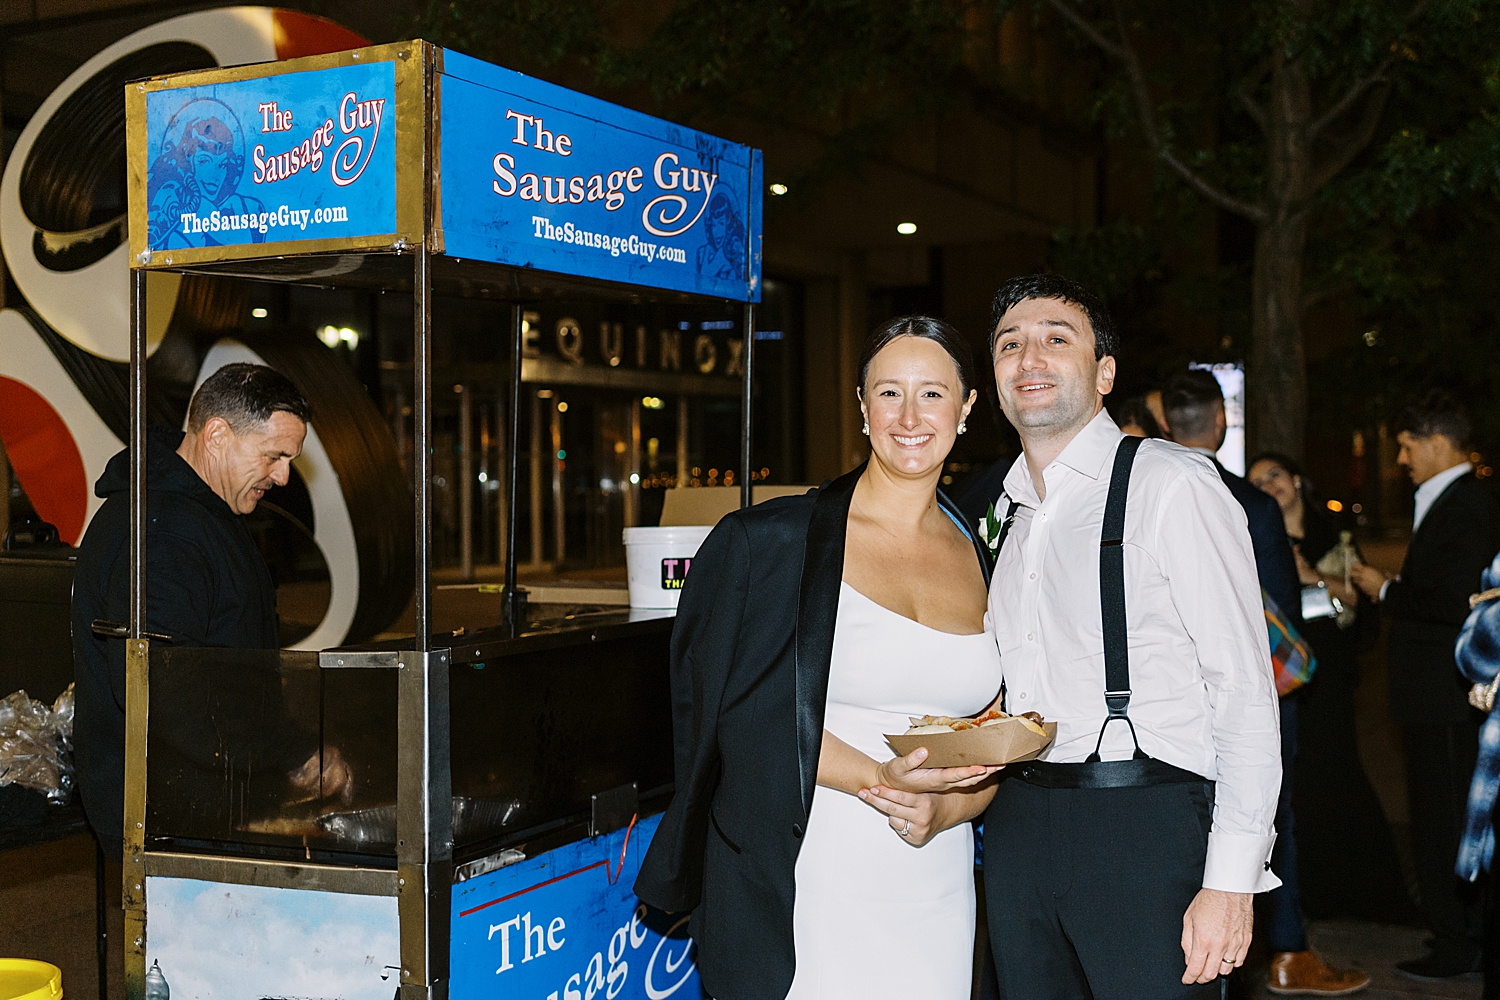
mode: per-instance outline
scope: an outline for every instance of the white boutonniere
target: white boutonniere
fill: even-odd
[[[992,554],[998,552],[1002,523],[996,513],[995,504],[992,502],[979,526],[980,537]]]

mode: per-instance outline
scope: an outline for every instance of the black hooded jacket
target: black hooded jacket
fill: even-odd
[[[317,748],[316,740],[286,721],[274,655],[227,652],[208,661],[159,668],[153,655],[149,747],[152,815],[174,816],[164,832],[208,834],[245,809],[244,774],[261,767],[280,777],[305,762]],[[148,497],[146,631],[171,637],[171,644],[153,643],[153,654],[204,646],[244,651],[279,649],[275,593],[269,570],[245,523],[176,452],[184,433],[153,427],[149,432],[147,455]],[[129,616],[129,450],[113,456],[94,489],[104,500],[78,548],[72,608],[76,689],[75,752],[80,792],[89,819],[111,857],[122,857],[125,715],[125,642],[97,637],[90,629],[96,619],[125,623]]]

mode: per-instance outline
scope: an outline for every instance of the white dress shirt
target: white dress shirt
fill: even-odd
[[[1263,892],[1281,884],[1269,868],[1281,771],[1279,713],[1263,607],[1246,517],[1208,459],[1166,441],[1146,440],[1135,459],[1128,496],[1124,538],[1126,610],[1132,695],[1128,714],[1146,754],[1216,781],[1215,801],[1203,887],[1236,892]],[[1005,495],[1020,504],[992,578],[990,607],[1001,655],[1009,712],[1037,711],[1059,728],[1043,760],[1079,763],[1092,753],[1107,714],[1099,581],[1099,544],[1114,455],[1122,434],[1106,412],[1099,413],[1044,470],[1046,500],[1039,500],[1023,454],[1004,479]],[[1104,734],[1103,760],[1128,759],[1134,750],[1128,726],[1115,721]]]

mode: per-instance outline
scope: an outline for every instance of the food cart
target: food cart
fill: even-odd
[[[623,385],[652,392],[652,371],[682,371],[683,358],[739,376],[741,504],[750,502],[754,304],[760,299],[761,161],[759,152],[414,40],[281,62],[175,74],[127,85],[130,262],[132,267],[130,620],[126,649],[126,985],[129,998],[202,997],[535,997],[539,1000],[700,996],[684,916],[649,911],[630,888],[672,786],[672,734],[667,663],[672,611],[531,604],[517,582],[516,499],[523,382],[544,382],[578,355],[584,332],[572,316],[555,322],[560,361],[533,351],[539,311],[578,302],[595,311],[607,366],[637,370]],[[308,652],[182,648],[145,632],[147,275],[162,271],[410,292],[413,301],[412,462],[416,545],[415,628],[411,637]],[[504,613],[434,632],[432,302],[435,291],[508,304],[508,394]],[[344,797],[294,793],[287,770],[308,753],[348,761],[355,780]],[[737,340],[652,329],[666,312],[693,307],[723,317]],[[639,406],[630,459],[630,486],[639,486]]]

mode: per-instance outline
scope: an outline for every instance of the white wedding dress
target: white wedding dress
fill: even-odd
[[[797,970],[787,1000],[969,1000],[975,927],[974,854],[972,827],[966,823],[944,831],[918,849],[893,831],[886,816],[853,795],[818,785],[795,870],[794,928]],[[829,679],[825,727],[832,734],[880,762],[894,756],[882,737],[907,730],[909,715],[969,715],[984,710],[997,695],[1001,679],[999,655],[988,615],[982,634],[957,635],[934,630],[880,606],[844,582],[841,589]]]

